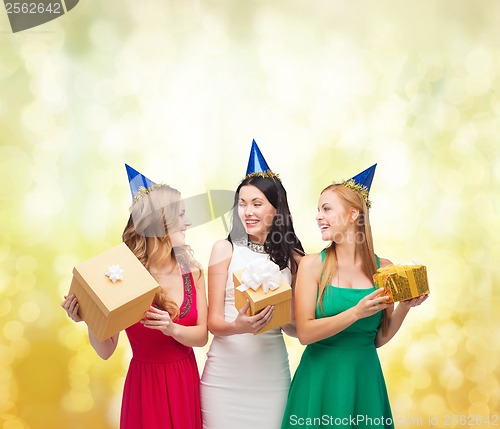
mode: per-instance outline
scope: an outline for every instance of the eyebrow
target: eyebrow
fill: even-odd
[[[255,197],[257,198],[254,198],[251,200],[252,202],[257,201],[263,201],[261,202],[265,201],[261,198],[259,197]],[[239,200],[240,201],[246,202],[246,200],[245,199],[240,197]]]

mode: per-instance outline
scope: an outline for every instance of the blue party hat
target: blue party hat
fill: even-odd
[[[375,171],[377,165],[375,162],[375,164],[350,179],[352,180],[357,184],[365,187],[368,193],[369,193],[373,179]]]
[[[368,208],[372,207],[371,206],[371,202],[369,199],[369,193],[377,164],[375,164],[358,174],[354,176],[350,179],[339,183],[361,194]]]
[[[270,169],[261,152],[255,140],[253,140],[252,143],[249,160],[247,168],[246,175],[254,173],[263,173],[270,170]]]
[[[128,177],[130,188],[132,195],[132,199],[134,200],[138,194],[143,189],[147,189],[153,187],[155,183],[131,167],[127,164],[125,164],[126,169]]]
[[[268,165],[263,156],[254,139],[252,143],[248,165],[247,167],[246,178],[254,177],[258,177],[271,178],[277,180],[281,182],[279,175],[273,172]]]

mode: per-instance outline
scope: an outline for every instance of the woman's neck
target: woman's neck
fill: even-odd
[[[355,243],[345,242],[340,243],[335,243],[335,251],[337,258],[338,264],[341,261],[348,264],[356,264],[358,257]]]

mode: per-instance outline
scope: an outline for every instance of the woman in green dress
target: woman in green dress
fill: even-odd
[[[383,289],[374,290],[372,276],[379,267],[391,264],[389,260],[377,258],[374,252],[368,212],[369,205],[368,194],[375,165],[347,181],[329,186],[321,192],[316,219],[324,241],[331,241],[330,245],[319,254],[313,254],[303,257],[299,267],[295,293],[297,334],[301,343],[307,345],[291,385],[283,421],[282,428],[303,427],[394,428],[393,420],[384,379],[376,349],[389,341],[399,329],[410,308],[421,304],[428,296],[401,302],[396,306],[387,303],[388,297],[383,295]]]

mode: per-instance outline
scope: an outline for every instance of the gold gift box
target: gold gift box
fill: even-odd
[[[75,266],[73,270],[73,277],[69,292],[75,294],[79,304],[79,314],[98,339],[102,341],[138,322],[149,308],[158,289],[158,283],[136,257],[124,242],[104,252]],[[114,282],[106,274],[111,266],[117,266],[123,270],[122,279]]]
[[[280,284],[277,289],[264,292],[263,288],[259,287],[256,291],[250,288],[242,292],[236,288],[242,284],[241,278],[244,268],[233,273],[235,303],[235,307],[239,310],[245,305],[247,300],[251,303],[247,313],[250,317],[257,314],[269,305],[274,305],[274,313],[269,323],[256,333],[258,334],[288,324],[291,320],[291,311],[292,289],[283,277]]]
[[[373,276],[375,288],[384,288],[386,295],[390,298],[388,302],[394,302],[403,301],[430,293],[429,288],[426,267],[422,265],[390,265],[390,266],[379,268]]]

